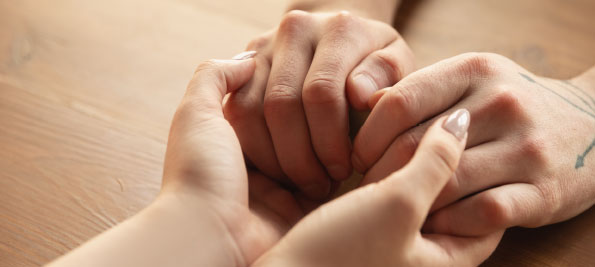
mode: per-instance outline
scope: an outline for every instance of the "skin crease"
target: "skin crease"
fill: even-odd
[[[369,1],[371,5],[353,7],[341,1],[297,2],[292,5],[309,11],[292,10],[285,15],[277,28],[255,39],[248,45],[247,50],[258,50],[256,74],[252,81],[229,97],[224,109],[225,116],[237,133],[244,152],[251,165],[268,176],[295,186],[314,199],[324,199],[330,192],[333,180],[342,180],[348,178],[352,172],[350,157],[351,145],[349,130],[348,105],[361,109],[367,109],[368,99],[377,89],[392,85],[414,69],[413,56],[407,45],[393,27],[381,20],[391,20],[396,1],[377,0]],[[392,8],[378,12],[378,6],[392,4]]]
[[[567,219],[592,206],[595,199],[595,179],[589,179],[594,167],[593,152],[584,155],[584,167],[576,168],[577,155],[583,155],[593,140],[593,119],[563,99],[568,99],[582,109],[589,111],[589,98],[573,85],[593,96],[595,75],[593,70],[566,83],[533,75],[509,60],[496,55],[476,54],[463,55],[434,65],[402,79],[414,70],[412,53],[399,35],[389,24],[394,14],[384,7],[398,5],[393,1],[362,1],[370,6],[350,6],[344,1],[295,1],[294,6],[306,11],[288,12],[277,28],[251,41],[247,50],[258,50],[257,58],[239,61],[210,61],[200,66],[172,123],[165,164],[162,190],[158,198],[146,209],[54,262],[50,266],[247,266],[258,260],[257,266],[335,266],[342,260],[351,260],[340,266],[371,264],[408,266],[433,265],[471,266],[479,264],[493,251],[506,227],[516,225],[535,227]],[[443,179],[423,199],[408,193],[425,187],[411,182],[445,175],[419,175],[434,165],[410,161],[428,127],[460,107],[469,108],[473,122],[467,139],[467,151],[461,147],[449,159],[461,158],[461,164],[451,180]],[[326,195],[331,189],[331,179],[342,180],[350,172],[352,166],[367,173],[362,187],[317,209]],[[347,105],[364,110],[368,102],[374,110],[353,144],[354,158],[349,158],[352,149],[348,139]],[[438,123],[427,140],[447,140]],[[419,152],[435,151],[431,141],[425,150],[422,141]],[[395,93],[403,88],[413,88],[410,95]],[[253,167],[246,170],[242,150]],[[370,84],[356,78],[360,74],[368,75]],[[223,108],[221,104],[224,93],[231,93]],[[287,189],[295,185],[307,194]],[[374,91],[397,83],[393,89]],[[400,129],[384,127],[399,124]],[[403,192],[394,188],[411,188]]]
[[[256,65],[253,59],[238,60],[211,60],[199,66],[173,119],[165,159],[162,189],[156,200],[141,212],[53,262],[49,266],[247,266],[266,253],[256,266],[282,261],[284,266],[306,266],[321,265],[334,266],[341,261],[343,250],[355,255],[368,255],[360,259],[376,259],[370,263],[392,263],[411,265],[445,263],[457,266],[475,265],[484,260],[495,248],[501,236],[501,232],[479,237],[464,238],[447,235],[421,235],[420,229],[432,202],[456,168],[466,140],[457,138],[442,127],[445,117],[438,121],[428,132],[418,151],[417,159],[382,182],[358,189],[317,209],[302,221],[308,202],[299,192],[294,194],[284,189],[275,181],[245,167],[239,141],[229,123],[223,118],[222,105],[224,95],[240,87],[252,77]],[[448,126],[454,132],[464,132],[469,124],[463,124],[456,127]],[[296,228],[278,243],[291,226]],[[360,250],[364,244],[377,244],[364,250]],[[414,188],[419,194],[408,194]]]
[[[595,202],[595,181],[592,176],[595,162],[592,154],[584,156],[584,166],[577,168],[577,155],[582,155],[593,142],[595,126],[594,78],[595,68],[569,81],[563,81],[539,77],[522,68],[510,60],[499,55],[470,53],[450,58],[418,71],[407,77],[390,89],[379,91],[370,101],[373,110],[354,141],[354,166],[366,174],[362,184],[378,181],[407,163],[428,125],[441,116],[463,107],[470,111],[473,124],[469,130],[469,140],[459,168],[433,204],[432,213],[423,230],[430,233],[445,233],[466,236],[481,235],[514,226],[537,227],[566,220],[593,206]],[[396,119],[401,124],[389,124]]]
[[[480,237],[460,237],[452,235],[426,235],[419,231],[435,198],[456,169],[465,145],[465,130],[461,131],[463,139],[458,139],[442,127],[446,118],[442,117],[435,122],[425,134],[412,160],[400,170],[393,173],[380,182],[369,184],[348,193],[320,207],[300,221],[281,241],[260,258],[253,266],[438,266],[475,266],[482,262],[495,248],[500,239],[502,231]]]
[[[162,189],[158,197],[152,204],[136,215],[53,262],[51,266],[246,266],[271,246],[304,214],[296,197],[260,173],[246,170],[239,143],[230,125],[223,117],[221,102],[224,94],[237,89],[251,78],[255,68],[254,59],[245,60],[209,61],[199,66],[173,119],[167,148]]]

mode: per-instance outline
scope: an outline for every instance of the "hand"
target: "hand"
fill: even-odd
[[[281,188],[277,183],[259,173],[246,170],[239,143],[231,126],[223,117],[222,102],[224,94],[237,89],[250,79],[255,69],[254,60],[245,58],[241,60],[209,61],[199,66],[173,119],[166,154],[162,189],[157,199],[142,211],[53,262],[52,266],[247,266],[268,249],[296,222],[303,216],[303,210],[311,210],[316,204]]]
[[[500,239],[502,231],[481,237],[461,237],[438,234],[421,234],[420,230],[431,206],[435,199],[456,169],[465,144],[469,122],[469,113],[465,110],[459,110],[447,118],[439,119],[429,128],[413,158],[405,167],[376,183],[368,184],[324,205],[310,214],[297,224],[278,244],[257,260],[254,266],[443,266],[476,266],[488,257],[495,248]]]
[[[369,97],[378,89],[394,84],[413,69],[412,53],[399,35],[390,25],[377,21],[358,17],[346,12],[326,13],[311,13],[300,11],[290,11],[283,19],[277,29],[251,42],[248,46],[248,50],[257,50],[257,70],[251,82],[231,95],[225,105],[224,112],[237,134],[246,157],[258,169],[268,176],[284,181],[288,179],[310,197],[320,199],[328,195],[331,185],[329,175],[336,180],[348,178],[352,171],[350,160],[351,144],[348,134],[348,100],[355,108],[366,109]]]
[[[210,61],[199,66],[177,111],[172,123],[165,162],[162,197],[184,198],[184,202],[203,202],[206,210],[195,210],[206,217],[211,213],[227,232],[219,235],[221,239],[229,241],[226,245],[236,264],[243,266],[247,265],[271,246],[296,222],[303,216],[301,201],[274,181],[257,172],[251,171],[247,173],[239,142],[230,124],[224,119],[221,105],[224,95],[239,88],[251,78],[255,68],[254,60]]]
[[[486,234],[513,226],[536,227],[568,219],[591,207],[595,201],[595,181],[592,174],[595,169],[595,156],[590,148],[594,145],[595,119],[594,82],[589,88],[575,84],[586,84],[581,77],[570,82],[535,76],[505,57],[491,54],[464,54],[438,63],[413,73],[390,89],[379,92],[371,98],[370,105],[375,107],[355,139],[353,159],[355,168],[365,173],[364,184],[375,182],[404,165],[410,158],[428,124],[444,114],[460,108],[468,109],[474,122],[469,130],[469,139],[458,170],[442,191],[432,208],[433,215],[429,218],[424,231],[470,236]]]

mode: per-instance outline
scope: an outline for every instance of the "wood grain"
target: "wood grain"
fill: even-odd
[[[169,122],[197,63],[208,58],[228,58],[242,50],[250,39],[274,27],[281,17],[286,1],[268,0],[249,1],[169,0],[39,1],[27,0],[11,1],[0,1],[0,183],[0,266],[32,266],[44,264],[136,212],[149,203],[158,192]],[[416,54],[418,66],[425,66],[444,58],[468,51],[492,51],[508,56],[535,73],[558,78],[569,78],[595,64],[595,2],[587,0],[457,1],[413,1],[401,8],[396,24]],[[595,266],[595,209],[565,223],[536,229],[511,229],[485,266]]]

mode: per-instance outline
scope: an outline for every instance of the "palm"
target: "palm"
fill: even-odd
[[[248,263],[252,262],[275,244],[301,219],[311,210],[315,207],[321,204],[307,199],[299,192],[294,193],[284,188],[278,183],[272,179],[265,176],[262,173],[254,171],[249,171],[248,177],[249,197],[248,206],[240,200],[244,197],[237,198],[234,204],[228,202],[227,209],[231,208],[229,212],[235,216],[228,217],[227,223],[231,228],[240,229],[240,236],[236,236],[236,241],[245,258]]]

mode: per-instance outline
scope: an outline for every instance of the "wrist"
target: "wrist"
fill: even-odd
[[[160,231],[168,232],[171,235],[178,237],[176,242],[184,245],[188,247],[194,247],[202,252],[195,252],[195,257],[201,260],[198,262],[211,263],[204,266],[245,266],[246,264],[242,253],[237,246],[234,237],[225,223],[220,214],[217,213],[209,199],[200,196],[200,194],[192,194],[188,192],[172,191],[168,191],[162,190],[157,198],[144,211],[140,213],[138,221],[144,222],[144,225],[159,224],[168,228],[159,227]]]
[[[381,0],[359,1],[348,1],[328,0],[324,1],[318,0],[292,0],[287,10],[301,10],[309,12],[330,12],[347,11],[361,17],[372,19],[384,22],[388,24],[392,24],[400,0]]]

